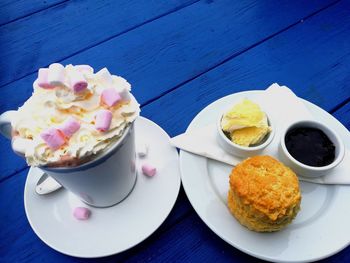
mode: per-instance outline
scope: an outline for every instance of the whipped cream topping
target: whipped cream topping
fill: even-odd
[[[87,66],[77,65],[79,66],[67,65],[64,69],[64,78],[63,83],[55,85],[49,88],[43,88],[38,85],[38,79],[33,84],[33,95],[19,108],[11,121],[14,136],[13,141],[20,139],[22,150],[28,165],[36,166],[53,165],[58,164],[67,159],[80,160],[99,153],[114,143],[120,138],[127,127],[139,116],[140,108],[136,100],[130,92],[131,86],[124,78],[110,74],[106,68],[105,68],[94,74],[93,69]],[[50,148],[40,135],[44,131],[50,128],[59,128],[70,116],[75,118],[80,124],[80,127],[70,138],[66,138],[66,143],[57,149]],[[102,109],[106,109],[112,112],[112,119],[108,130],[103,132],[96,129],[95,124],[96,113]],[[111,107],[104,104],[101,100],[101,93],[108,88],[112,88],[116,90],[123,99],[115,105]],[[78,92],[70,86],[70,76],[74,75],[77,70],[81,72],[87,83],[87,88]]]

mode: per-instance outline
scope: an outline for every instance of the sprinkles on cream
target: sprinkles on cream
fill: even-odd
[[[95,74],[92,67],[85,65],[69,65],[65,66],[55,63],[46,68],[39,69],[37,80],[33,84],[34,91],[31,97],[19,108],[11,122],[13,130],[13,145],[16,145],[16,140],[21,141],[22,150],[28,164],[34,166],[52,165],[59,164],[66,160],[78,160],[99,153],[121,137],[126,127],[136,119],[140,111],[139,105],[135,99],[130,93],[131,85],[122,77],[111,75],[105,67]]]

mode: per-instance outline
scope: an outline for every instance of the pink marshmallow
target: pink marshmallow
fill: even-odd
[[[38,76],[37,81],[38,86],[45,89],[53,89],[54,87],[55,86],[51,86],[48,81],[48,75],[49,69],[45,68],[40,68],[38,72]]]
[[[95,128],[100,131],[103,132],[107,131],[109,128],[111,123],[112,117],[112,112],[108,110],[99,110],[96,115],[95,118]]]
[[[58,63],[54,63],[49,66],[48,77],[48,81],[50,85],[55,86],[63,86],[64,84],[65,77],[64,72],[64,66]]]
[[[91,215],[91,211],[87,208],[83,207],[76,207],[73,212],[74,217],[79,220],[85,220],[89,219],[90,215]]]
[[[151,177],[155,175],[156,173],[156,168],[149,164],[145,164],[143,165],[142,166],[142,170],[143,174]]]
[[[72,70],[69,75],[70,79],[70,84],[72,88],[75,93],[78,93],[86,89],[88,85],[88,84],[84,76],[80,71],[76,70]]]
[[[104,89],[101,95],[101,99],[103,103],[110,107],[114,106],[115,105],[122,100],[122,99],[119,93],[113,88],[106,88],[108,89]]]
[[[55,150],[61,147],[65,142],[65,140],[63,136],[60,132],[60,131],[54,128],[50,128],[44,131],[40,134],[41,138],[45,141],[48,146],[54,150]]]
[[[69,138],[76,132],[80,129],[80,123],[73,117],[68,117],[66,121],[58,128],[67,138]]]
[[[87,65],[76,65],[75,68],[81,72],[84,73],[88,73],[92,74],[94,71],[94,70],[91,66]]]

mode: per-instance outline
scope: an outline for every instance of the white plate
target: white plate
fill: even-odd
[[[301,210],[291,225],[281,231],[273,233],[256,233],[240,225],[228,210],[226,198],[229,185],[229,175],[232,168],[228,165],[189,153],[180,151],[180,165],[182,181],[185,191],[192,205],[198,214],[211,230],[224,240],[241,251],[261,259],[280,262],[297,262],[318,260],[334,254],[346,247],[350,242],[350,187],[344,186],[328,186],[301,182],[302,199]],[[188,131],[215,122],[218,114],[228,107],[232,102],[240,98],[245,97],[253,99],[260,91],[250,91],[232,94],[214,102],[201,111],[194,119],[188,127]],[[350,136],[346,128],[328,113],[310,102],[303,101],[315,118],[334,128],[343,139],[346,146],[350,148]]]
[[[136,144],[140,139],[149,145],[149,152],[146,159],[139,159],[138,167],[143,162],[149,162],[157,168],[157,174],[150,178],[138,172],[136,184],[132,192],[124,201],[110,208],[97,208],[89,207],[93,213],[88,221],[77,221],[71,213],[76,206],[88,207],[74,195],[64,189],[46,196],[40,196],[35,193],[35,186],[42,172],[38,169],[30,169],[25,186],[24,200],[27,217],[32,228],[42,241],[52,248],[64,254],[80,257],[91,258],[106,256],[121,252],[136,245],[148,237],[159,227],[169,214],[177,198],[180,186],[180,176],[177,150],[170,145],[169,136],[157,125],[151,121],[141,117],[136,122]]]

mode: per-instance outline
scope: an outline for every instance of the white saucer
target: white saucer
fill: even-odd
[[[229,175],[232,168],[231,166],[186,152],[180,151],[180,166],[183,186],[192,205],[198,214],[211,230],[228,243],[240,250],[255,257],[275,262],[290,262],[315,261],[335,254],[350,244],[350,208],[349,204],[350,196],[350,186],[323,185],[300,182],[302,194],[301,210],[291,225],[281,231],[273,233],[257,233],[249,230],[238,223],[228,210],[226,201],[229,184]],[[253,99],[260,91],[251,91],[238,93],[228,96],[214,102],[201,111],[190,124],[188,131],[216,122],[217,116],[221,110],[227,108],[232,102],[244,97]],[[350,148],[350,138],[348,130],[338,121],[328,113],[310,102],[303,100],[310,112],[320,121],[336,130],[343,140],[346,147]]]
[[[141,116],[136,122],[136,143],[141,140],[149,145],[149,152],[146,159],[139,159],[138,167],[143,162],[149,162],[157,168],[157,174],[153,177],[148,177],[139,172],[137,178],[136,184],[132,192],[124,201],[110,208],[97,208],[89,207],[92,212],[91,218],[86,221],[77,221],[71,213],[76,206],[87,206],[74,195],[63,189],[46,196],[40,196],[35,193],[35,186],[41,174],[41,170],[31,168],[28,174],[25,189],[24,198],[26,214],[32,228],[42,241],[52,248],[64,254],[78,257],[89,258],[102,257],[118,253],[137,245],[153,233],[163,222],[170,212],[178,196],[180,185],[180,176],[177,151],[170,144],[168,135],[157,125]]]

